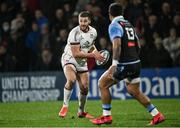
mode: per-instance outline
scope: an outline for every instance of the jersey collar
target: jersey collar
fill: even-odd
[[[125,20],[123,16],[119,16],[115,17],[112,21],[112,23],[115,22],[120,21],[124,21]]]

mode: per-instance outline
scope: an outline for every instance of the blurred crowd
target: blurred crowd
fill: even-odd
[[[108,7],[111,2],[118,2],[124,7],[124,17],[133,24],[138,34],[141,45],[141,51],[140,55],[143,68],[151,68],[180,67],[180,12],[179,7],[180,3],[179,0],[0,0],[0,72],[25,71],[55,71],[62,70],[60,58],[67,40],[68,32],[74,27],[78,25],[78,15],[80,11],[87,10],[91,12],[93,17],[91,25],[97,29],[98,37],[96,43],[98,50],[106,49],[112,52],[112,45],[108,36],[108,26],[110,22],[108,18]],[[89,59],[88,62],[89,69],[102,68],[107,68],[111,62],[103,66],[97,67],[93,59]]]

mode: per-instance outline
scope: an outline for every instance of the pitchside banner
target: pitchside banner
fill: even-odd
[[[141,83],[140,88],[144,94],[148,95],[151,98],[180,98],[180,68],[174,68],[170,69],[143,69],[141,72]],[[97,71],[92,71],[90,75],[90,85],[89,99],[99,99],[100,97],[100,93],[97,84],[98,79],[104,71],[100,70],[95,70]],[[120,99],[124,100],[126,99],[133,98],[127,93],[125,83],[126,82],[122,81],[115,85],[110,88],[111,95],[112,93],[112,98],[116,99]],[[74,90],[74,92],[72,98],[74,99],[78,97],[78,88],[77,86]]]
[[[0,102],[7,102],[28,101],[54,101],[63,99],[63,90],[66,80],[64,76],[63,72],[27,72],[23,73],[4,73],[0,74]],[[141,73],[141,85],[140,87],[143,92],[151,98],[180,98],[180,68],[174,68],[172,69],[143,69]],[[105,70],[95,70],[90,73],[90,90],[88,95],[89,99],[100,99],[100,94],[97,83],[99,78],[104,71]],[[125,83],[122,81],[110,88],[111,94],[114,99],[120,99],[124,100],[132,97],[126,91]],[[73,90],[73,93],[71,99],[73,100],[77,99],[79,93],[79,89],[76,82],[76,85]]]
[[[6,73],[0,74],[0,101],[3,102],[7,102],[26,101],[50,101],[59,100],[63,98],[63,92],[64,84],[66,81],[66,80],[63,73],[61,72],[27,72],[23,73]]]

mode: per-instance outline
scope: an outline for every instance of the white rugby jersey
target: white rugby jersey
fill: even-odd
[[[87,32],[86,33],[79,29],[81,28],[78,26],[74,28],[70,31],[67,41],[67,44],[64,50],[65,53],[70,53],[68,54],[72,55],[71,51],[71,47],[70,45],[74,43],[77,44],[75,43],[80,43],[81,49],[83,51],[87,53],[91,48],[93,46],[94,40],[95,40],[97,36],[97,32],[96,32],[95,28],[94,28],[90,26],[89,27],[89,31]]]
[[[70,31],[67,41],[67,45],[65,46],[64,53],[72,56],[71,45],[72,43],[72,45],[75,44],[80,43],[80,47],[81,51],[86,52],[86,53],[91,49],[94,44],[94,42],[97,36],[97,32],[96,29],[90,26],[89,27],[89,31],[87,32],[82,32],[84,31],[80,30],[80,27],[78,26],[74,28]],[[78,58],[75,59],[81,61],[86,61],[86,59]]]

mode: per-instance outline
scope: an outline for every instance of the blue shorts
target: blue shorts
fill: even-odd
[[[114,78],[120,81],[120,80],[127,79],[127,81],[132,81],[134,79],[139,78],[140,74],[141,65],[140,61],[141,60],[127,63],[122,63],[118,64],[115,72],[113,75]]]

